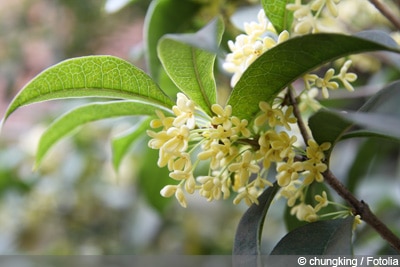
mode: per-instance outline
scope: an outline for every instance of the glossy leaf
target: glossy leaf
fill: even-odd
[[[400,101],[400,81],[397,81],[390,84],[372,96],[360,109],[360,111],[365,112],[373,112],[377,113],[384,114],[400,115],[399,103]]]
[[[163,111],[168,112],[168,110],[164,109],[160,106],[135,100],[130,100],[128,101],[113,101],[102,103],[93,103],[78,107],[66,113],[53,122],[42,135],[39,142],[36,158],[36,167],[40,164],[48,150],[57,142],[77,128],[89,122],[110,118],[114,118],[123,116],[142,115],[154,115],[154,109],[163,109]]]
[[[233,115],[246,119],[251,120],[258,111],[258,104],[261,100],[269,102],[273,100],[279,92],[285,88],[291,83],[303,75],[328,62],[347,55],[371,51],[389,51],[400,53],[399,49],[394,48],[359,37],[336,34],[314,34],[294,38],[282,43],[267,51],[256,60],[244,73],[234,88],[228,101],[228,105],[232,105],[233,111]]]
[[[329,159],[330,153],[338,141],[350,138],[361,137],[378,137],[388,139],[394,141],[400,141],[400,119],[396,116],[391,116],[391,115],[368,112],[341,112],[330,110],[321,110],[309,118],[309,126],[312,132],[314,139],[320,144],[324,142],[330,142],[332,145],[330,149],[327,153]],[[360,126],[364,128],[361,130],[347,131],[354,126]]]
[[[375,138],[371,138],[364,141],[358,149],[358,150],[352,163],[347,174],[346,183],[346,188],[351,192],[355,192],[356,188],[359,183],[366,175],[370,170],[370,164],[377,155],[377,150],[378,152],[380,145]]]
[[[131,146],[139,137],[141,137],[146,130],[149,129],[150,122],[153,118],[148,118],[138,123],[133,127],[122,133],[112,139],[112,159],[113,165],[115,170],[118,170],[121,163],[124,157],[125,157]]]
[[[321,221],[307,224],[290,232],[280,240],[271,253],[273,255],[352,255],[352,228],[354,217],[349,217],[345,219],[340,219]]]
[[[121,59],[110,56],[89,56],[66,60],[47,69],[41,73],[28,83],[13,100],[6,112],[4,120],[8,118],[10,114],[20,107],[33,103],[57,99],[84,97],[102,97],[118,99],[140,99],[166,107],[170,107],[174,104],[150,77],[141,70],[127,62]]]
[[[270,21],[273,25],[275,29],[278,33],[282,32],[284,30],[290,30],[292,23],[293,19],[293,15],[291,11],[287,10],[286,5],[294,1],[290,0],[262,0],[262,4],[265,11],[266,15]]]
[[[368,130],[379,135],[391,137],[391,138],[400,140],[400,120],[397,116],[385,114],[374,113],[368,112],[369,113],[361,112],[348,112],[342,115],[346,117],[346,118],[350,120],[357,125],[365,127]]]
[[[325,109],[322,109],[310,117],[308,123],[312,133],[313,137],[318,144],[321,144],[325,142],[330,142],[331,146],[327,153],[327,158],[329,158],[330,154],[333,149],[335,145],[340,139],[345,132],[353,125],[352,122],[346,119],[337,112],[330,111]]]
[[[234,242],[233,255],[260,255],[260,240],[265,217],[271,203],[279,189],[279,187],[276,183],[274,186],[267,189],[262,193],[258,199],[259,201],[259,205],[253,204],[245,213],[242,217],[237,228]]]
[[[222,19],[218,18],[213,21],[195,34],[175,35],[170,34],[163,37],[159,42],[158,51],[160,59],[167,73],[177,86],[183,92],[199,105],[206,113],[212,115],[211,105],[216,103],[216,85],[213,71],[216,54],[209,50],[216,51],[222,38],[223,28]]]
[[[166,34],[182,32],[187,30],[195,13],[197,12],[200,6],[199,4],[193,1],[171,0],[156,0],[151,2],[145,18],[144,33],[144,37],[146,48],[146,54],[147,64],[152,77],[158,81],[161,69],[161,64],[157,54],[157,44],[161,37]]]

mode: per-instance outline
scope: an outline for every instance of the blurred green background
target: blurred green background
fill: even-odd
[[[146,148],[147,140],[141,140],[132,150],[131,156],[126,159],[118,173],[113,170],[110,155],[110,136],[125,129],[138,119],[131,118],[115,121],[106,121],[85,126],[75,135],[58,144],[38,170],[32,170],[36,146],[41,133],[53,119],[83,100],[48,102],[23,108],[15,113],[4,126],[0,140],[0,254],[52,254],[57,255],[80,254],[132,254],[155,253],[200,254],[230,254],[236,225],[245,207],[235,207],[226,202],[206,204],[205,200],[194,197],[188,209],[182,209],[176,202],[161,198],[159,192],[169,174],[164,170],[159,170],[156,164],[157,152]],[[143,28],[144,18],[150,1],[135,1],[114,12],[107,12],[106,7],[111,10],[116,1],[82,0],[18,0],[0,2],[0,116],[4,114],[7,104],[28,81],[45,68],[70,57],[105,54],[117,56],[130,61],[145,70],[143,54]],[[147,188],[145,195],[140,188]]]
[[[230,254],[237,224],[247,206],[235,206],[229,201],[209,203],[195,195],[189,198],[189,207],[183,210],[174,199],[164,199],[159,196],[159,191],[168,180],[168,172],[156,166],[157,151],[146,149],[147,138],[143,138],[133,147],[129,157],[125,159],[119,172],[114,171],[111,164],[110,137],[129,127],[138,118],[129,118],[95,123],[84,127],[74,135],[58,144],[38,170],[32,170],[36,145],[41,134],[47,125],[56,117],[83,100],[70,100],[45,103],[22,108],[13,114],[3,128],[0,138],[0,254],[48,254],[59,255],[82,254]],[[94,0],[15,0],[0,2],[0,117],[4,114],[7,104],[28,81],[45,68],[70,57],[98,54],[115,55],[145,69],[143,34],[144,18],[151,1],[132,1],[121,9],[111,12],[116,1]],[[399,145],[395,143],[366,140],[353,140],[345,142],[334,150],[337,155],[332,164],[337,176],[347,180],[357,194],[371,205],[378,215],[400,234],[399,216],[400,190]],[[399,68],[392,62],[383,66],[371,57],[359,61],[360,84],[368,84],[362,92],[344,101],[349,95],[340,94],[324,104],[337,107],[356,108],[382,84],[399,77]],[[263,247],[267,253],[285,233],[283,220],[284,204],[278,201],[271,210],[264,229]],[[356,253],[390,253],[385,244],[366,226],[361,224],[356,233]],[[193,1],[203,6],[202,13],[196,17],[194,25],[202,26],[208,18],[217,12],[224,1]],[[227,1],[236,6],[258,1]],[[229,85],[228,77],[220,76],[221,87]],[[358,21],[357,30],[374,26]],[[235,31],[231,28],[226,37],[231,39]],[[223,11],[231,12],[229,4]]]

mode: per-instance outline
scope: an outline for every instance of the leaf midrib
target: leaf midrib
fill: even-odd
[[[197,81],[200,89],[200,92],[210,111],[211,109],[211,103],[207,96],[207,94],[205,90],[205,87],[202,81],[197,65],[195,63],[197,59],[196,52],[196,48],[192,47],[191,46],[191,50],[192,62],[195,75]]]

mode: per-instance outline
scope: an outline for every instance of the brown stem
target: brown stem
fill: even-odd
[[[307,144],[308,140],[312,139],[308,132],[308,128],[302,118],[301,113],[299,109],[298,104],[294,95],[294,90],[292,86],[289,86],[288,91],[288,95],[290,103],[293,107],[293,111],[295,118],[296,116],[298,126],[302,136],[306,144]]]
[[[379,0],[370,0],[370,1],[381,13],[383,15],[399,30],[400,30],[400,21],[398,17],[391,12],[390,8],[383,3]]]
[[[380,220],[377,217],[370,209],[367,203],[360,201],[341,183],[329,169],[323,175],[328,184],[344,199],[345,199],[350,206],[354,209],[354,215],[360,215],[362,220],[369,224],[376,232],[380,234],[382,238],[386,240],[393,248],[400,252],[400,239]]]
[[[338,180],[332,172],[329,169],[323,173],[325,180],[354,210],[353,213],[356,215],[360,215],[361,219],[367,223],[384,239],[394,248],[400,253],[400,239],[371,211],[367,203],[360,201]],[[294,115],[297,119],[297,123],[299,127],[301,133],[306,143],[311,137],[308,132],[308,129],[301,116],[296,99],[294,95],[294,89],[290,86],[288,90],[287,98],[288,96],[290,103],[293,107],[293,111]]]

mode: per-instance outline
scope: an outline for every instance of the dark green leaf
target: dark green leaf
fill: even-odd
[[[54,144],[80,126],[87,123],[108,118],[113,118],[122,116],[145,115],[154,115],[154,109],[161,109],[166,112],[172,112],[157,105],[136,100],[128,100],[126,101],[114,101],[102,103],[93,103],[78,107],[68,112],[53,122],[41,136],[36,157],[36,167],[40,164],[43,158],[48,151]]]
[[[152,77],[158,81],[161,67],[161,63],[158,58],[157,51],[157,45],[160,38],[165,34],[181,32],[188,30],[188,26],[190,26],[194,15],[198,10],[200,6],[199,4],[193,1],[171,0],[153,0],[148,10],[145,19],[144,31],[145,33],[146,50],[147,63]]]
[[[166,107],[170,107],[174,104],[148,75],[141,70],[124,60],[110,56],[89,56],[87,57],[75,58],[64,61],[45,70],[27,84],[14,99],[8,108],[4,117],[4,121],[18,108],[29,104],[56,99],[60,99],[82,97],[104,97],[118,99],[140,99]]]
[[[253,204],[245,213],[241,219],[237,228],[235,238],[233,251],[233,255],[260,255],[260,240],[265,217],[271,203],[279,189],[279,187],[276,183],[274,186],[267,189],[262,194],[258,199],[259,201],[259,205]]]
[[[350,167],[347,175],[346,184],[347,189],[351,192],[355,192],[358,184],[365,176],[370,170],[370,164],[376,156],[376,152],[379,148],[380,144],[375,139],[371,138],[366,140],[359,148],[355,157]]]
[[[400,82],[398,81],[393,83],[381,90],[373,96],[360,108],[360,112],[339,112],[322,109],[309,118],[309,126],[312,132],[314,139],[319,143],[328,142],[332,143],[331,150],[327,152],[329,154],[337,141],[357,137],[379,137],[394,141],[400,141],[399,122],[398,115],[400,115],[398,104],[400,100]],[[365,127],[363,129],[357,129],[347,132],[355,124]]]
[[[389,51],[400,53],[399,50],[365,39],[357,37],[338,34],[314,34],[293,38],[286,41],[267,51],[256,60],[244,73],[234,88],[228,102],[233,107],[233,115],[246,119],[251,120],[258,111],[258,104],[261,100],[269,102],[273,100],[280,91],[287,87],[290,83],[319,66],[328,62],[347,55],[371,51]]]
[[[390,84],[372,96],[360,109],[360,111],[365,112],[372,112],[384,114],[400,115],[399,102],[400,104],[400,81],[397,81]]]
[[[149,129],[149,125],[152,118],[148,118],[138,123],[133,127],[122,133],[112,139],[112,159],[113,165],[115,170],[118,170],[122,160],[124,158],[132,144],[148,129]]]
[[[341,114],[347,119],[360,126],[362,126],[371,131],[378,134],[400,140],[400,119],[396,116],[385,114],[374,113],[368,112],[369,113],[359,112],[348,112],[345,114]]]
[[[275,29],[278,33],[282,32],[284,30],[290,30],[292,23],[293,19],[293,15],[292,12],[286,9],[287,4],[294,2],[293,0],[262,0],[262,4],[265,11],[266,15],[273,25]]]
[[[170,77],[178,87],[207,113],[212,115],[211,105],[216,103],[216,85],[213,72],[216,55],[209,50],[216,50],[221,40],[223,31],[223,24],[220,18],[212,22],[195,34],[175,35],[166,35],[159,41],[158,51],[160,59],[166,71]]]
[[[352,255],[352,228],[354,217],[347,217],[349,218],[321,221],[311,223],[296,229],[290,232],[280,240],[271,253],[271,255]]]
[[[309,126],[312,132],[314,139],[320,144],[324,142],[330,142],[332,145],[329,151],[327,151],[327,157],[329,158],[331,152],[337,142],[341,140],[358,137],[379,137],[398,142],[400,141],[400,118],[392,116],[386,114],[358,112],[339,112],[331,110],[326,110],[322,109],[309,118]],[[355,130],[347,132],[349,129],[356,125],[365,128],[361,130]]]
[[[336,143],[340,139],[344,132],[349,129],[352,125],[351,121],[346,119],[338,113],[323,109],[322,109],[309,118],[308,124],[312,132],[313,137],[318,144],[321,144],[325,142],[329,142],[332,144],[330,149],[327,153],[327,158],[329,158],[331,152]]]

